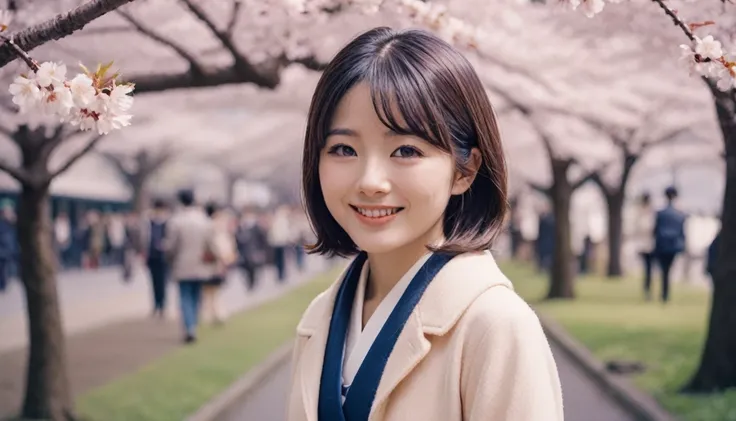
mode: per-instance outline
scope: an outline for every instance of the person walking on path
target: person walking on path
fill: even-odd
[[[685,248],[685,235],[684,226],[687,218],[686,214],[676,208],[674,203],[678,195],[676,188],[672,186],[665,189],[665,194],[667,201],[667,206],[663,209],[657,212],[655,221],[654,234],[654,239],[655,243],[654,254],[661,270],[662,282],[661,298],[663,303],[667,303],[669,299],[670,277],[672,265],[675,259]],[[651,300],[650,287],[648,284],[645,288],[646,298]]]
[[[182,208],[173,215],[167,223],[165,245],[171,272],[171,279],[178,284],[181,314],[184,330],[184,343],[192,343],[196,341],[200,307],[202,285],[213,277],[212,265],[215,259],[208,254],[208,242],[212,235],[212,223],[201,207],[196,205],[193,190],[183,190],[178,193],[178,198]]]
[[[650,195],[644,192],[640,197],[638,205],[632,217],[631,230],[631,239],[636,250],[642,260],[644,271],[643,289],[647,298],[649,298],[651,285],[652,265],[654,260],[654,238],[655,212],[652,208]]]
[[[237,228],[236,239],[239,257],[239,267],[244,272],[247,290],[250,291],[254,289],[257,283],[260,270],[267,262],[269,249],[270,249],[267,238],[267,234],[259,222],[257,213],[250,207],[246,207],[243,211],[240,222]]]
[[[542,204],[542,210],[539,215],[538,230],[538,234],[536,242],[535,253],[537,260],[537,267],[540,272],[547,272],[552,268],[556,239],[555,228],[556,224],[555,220],[555,216],[548,203]]]
[[[7,287],[9,276],[11,272],[11,266],[16,265],[18,248],[17,243],[17,233],[15,223],[15,219],[12,204],[8,201],[0,203],[0,293],[4,292]]]
[[[223,324],[224,316],[218,304],[218,293],[226,279],[228,271],[238,258],[233,234],[230,228],[230,216],[225,209],[221,209],[214,203],[208,203],[205,208],[205,212],[212,222],[211,236],[208,240],[207,248],[212,255],[212,276],[203,286],[202,294],[203,298],[202,309],[202,320],[209,320],[215,324]]]
[[[166,295],[166,287],[168,271],[168,264],[166,259],[165,240],[167,235],[168,211],[166,204],[160,200],[156,200],[153,205],[150,217],[145,225],[144,232],[146,248],[145,249],[146,263],[150,276],[154,300],[153,315],[155,317],[163,318],[165,313]]]
[[[288,205],[280,205],[276,210],[270,225],[268,235],[269,245],[272,247],[274,255],[274,264],[277,270],[277,278],[280,283],[286,279],[287,251],[294,242],[294,236],[293,227],[290,218],[291,213]]]

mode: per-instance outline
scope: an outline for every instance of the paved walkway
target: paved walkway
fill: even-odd
[[[566,421],[631,421],[634,419],[621,409],[583,372],[561,351],[553,347],[554,352],[563,388]],[[288,387],[290,372],[290,364],[285,364],[276,371],[259,389],[249,396],[238,406],[216,421],[237,421],[248,420],[271,421],[285,421],[286,394]]]
[[[66,274],[60,277],[60,294],[66,335],[71,387],[76,396],[139,368],[167,354],[181,345],[181,327],[175,315],[178,307],[174,285],[169,290],[168,314],[165,320],[150,318],[152,295],[147,277],[141,270],[131,284],[123,284],[118,271],[100,270],[96,274],[78,273],[76,277]],[[0,317],[0,419],[17,412],[22,398],[27,353],[24,306],[17,301],[24,297],[19,290],[1,297],[0,308],[4,309]],[[309,257],[305,274],[298,274],[294,268],[289,268],[292,275],[283,287],[276,282],[274,270],[265,270],[256,291],[247,293],[240,273],[231,274],[220,296],[220,304],[227,314],[238,312],[273,298],[295,287],[327,267],[324,261],[317,257]],[[10,311],[4,304],[14,305],[16,310]]]

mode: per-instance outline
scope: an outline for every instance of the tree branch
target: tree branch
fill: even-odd
[[[171,48],[180,56],[188,62],[190,66],[190,72],[193,72],[195,78],[202,75],[203,71],[196,58],[182,47],[173,41],[168,39],[148,28],[130,14],[121,10],[117,10],[117,13],[128,22],[141,34],[158,43]]]
[[[251,63],[237,48],[234,43],[231,36],[227,33],[218,29],[213,21],[201,7],[195,4],[190,0],[180,0],[209,30],[220,42],[224,48],[230,52],[234,60],[233,66],[236,71],[244,74],[244,76],[256,79],[263,77],[258,68]],[[281,66],[277,66],[274,70],[279,71]],[[281,60],[277,60],[279,63]]]
[[[534,190],[547,196],[551,196],[552,187],[545,187],[536,183],[528,181],[527,180],[527,184]]]
[[[60,14],[46,21],[23,30],[12,34],[10,38],[24,51],[28,52],[49,41],[63,38],[81,29],[90,22],[111,11],[134,0],[91,0],[86,3],[66,13]],[[6,43],[0,46],[0,69],[18,57],[11,46]]]
[[[131,179],[135,174],[127,169],[124,164],[124,159],[112,153],[106,152],[100,152],[101,157],[102,156],[115,167],[118,172],[125,178],[128,183],[131,183]]]
[[[59,175],[67,170],[83,156],[92,150],[97,144],[105,135],[98,135],[89,140],[85,146],[76,153],[70,157],[67,161],[56,170],[51,172],[48,179],[50,181]]]
[[[593,179],[596,175],[600,169],[596,169],[596,170],[591,171],[586,174],[576,181],[572,182],[571,183],[571,187],[573,191],[577,190],[578,189],[588,182],[593,180]]]
[[[237,23],[237,19],[242,5],[242,0],[234,0],[232,9],[231,14],[230,20],[227,26],[226,33],[231,38],[235,27]]]
[[[326,65],[312,56],[289,60],[282,56],[271,60],[256,67],[253,72],[241,72],[235,65],[211,69],[204,69],[202,75],[196,75],[188,71],[179,73],[149,74],[131,77],[129,80],[135,84],[135,94],[155,92],[183,88],[194,88],[211,87],[232,84],[250,83],[266,89],[274,89],[280,84],[280,73],[284,66],[294,63],[299,63],[312,70],[322,70]]]
[[[2,160],[0,160],[0,171],[3,171],[7,173],[22,184],[27,184],[29,180],[28,174],[21,168],[15,167],[9,164]]]
[[[681,29],[689,39],[691,42],[695,42],[695,38],[693,33],[684,21],[677,16],[677,12],[672,9],[662,0],[652,0],[661,7],[664,11],[673,21],[673,23]]]
[[[190,0],[180,0],[196,18],[201,21],[220,42],[224,48],[228,50],[236,60],[242,59],[240,52],[237,49],[228,33],[221,31],[203,9],[199,6],[195,4]]]

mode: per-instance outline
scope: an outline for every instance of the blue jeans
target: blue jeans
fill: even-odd
[[[167,267],[166,262],[162,259],[148,259],[147,264],[150,273],[153,290],[154,300],[154,310],[163,310],[165,306],[166,292],[166,285]]]
[[[201,299],[201,287],[203,282],[200,280],[181,280],[179,283],[179,287],[181,311],[183,321],[186,334],[192,336],[196,335],[196,329],[198,322],[198,318]]]

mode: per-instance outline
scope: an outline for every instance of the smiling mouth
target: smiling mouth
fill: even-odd
[[[377,209],[375,208],[364,208],[352,205],[349,205],[352,209],[361,215],[367,218],[378,219],[394,215],[398,213],[404,209],[403,207],[399,207],[391,208],[390,207]]]

